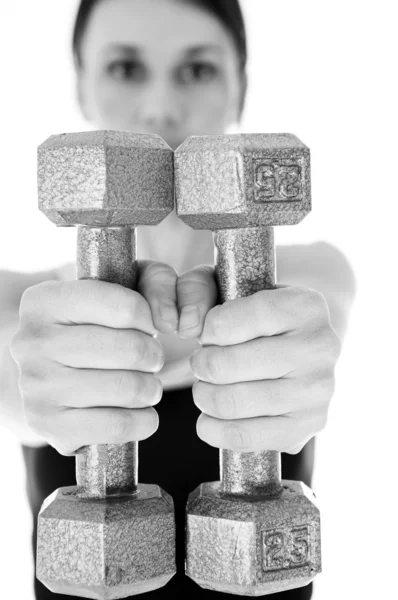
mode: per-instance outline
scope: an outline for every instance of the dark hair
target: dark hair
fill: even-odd
[[[239,0],[183,0],[189,3],[207,10],[219,19],[231,34],[237,49],[240,63],[240,70],[242,74],[245,70],[247,61],[247,47],[245,26]],[[74,64],[77,69],[82,67],[81,44],[92,11],[100,0],[81,0],[77,13],[73,33],[72,45]]]

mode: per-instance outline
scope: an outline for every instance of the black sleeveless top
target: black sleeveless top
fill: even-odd
[[[139,444],[139,481],[143,483],[156,483],[172,495],[175,504],[177,536],[177,573],[163,588],[130,598],[144,597],[153,600],[172,598],[184,599],[188,596],[199,599],[237,596],[202,589],[193,581],[184,575],[184,544],[185,508],[188,495],[202,482],[219,480],[218,449],[210,446],[200,440],[196,433],[196,421],[200,413],[193,402],[191,388],[164,392],[162,400],[156,407],[160,420],[159,428],[153,436]],[[62,456],[51,446],[36,448],[21,446],[26,467],[26,482],[28,498],[33,518],[33,534],[32,538],[34,563],[36,569],[36,552],[37,518],[42,502],[57,488],[76,484],[75,471],[75,458]],[[313,469],[315,438],[311,439],[299,454],[293,455],[282,453],[282,478],[304,481],[310,488]],[[71,596],[52,593],[34,577],[35,600],[69,600]],[[312,583],[304,587],[272,595],[281,599],[308,600],[312,593]]]

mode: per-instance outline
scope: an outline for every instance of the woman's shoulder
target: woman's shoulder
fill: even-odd
[[[18,306],[23,293],[27,288],[47,280],[53,279],[57,279],[57,269],[49,269],[27,272],[14,270],[0,269],[0,309],[3,311],[9,309],[13,310],[17,306]]]
[[[29,272],[3,269],[0,270],[0,311],[3,313],[9,311],[14,311],[19,305],[22,295],[27,288],[48,280],[71,280],[76,279],[76,262],[62,263],[59,267],[56,267]]]
[[[324,259],[336,261],[337,260],[343,260],[347,262],[349,261],[343,251],[333,244],[322,240],[318,240],[310,243],[304,244],[277,245],[276,249],[277,257],[281,257],[283,259],[297,257],[301,259],[305,256],[320,259],[318,260]]]
[[[307,244],[278,245],[276,248],[276,254],[278,265],[282,268],[296,267],[301,264],[311,270],[315,270],[320,274],[337,268],[341,270],[349,272],[353,274],[353,270],[349,260],[342,250],[333,244],[321,240]]]
[[[68,262],[61,265],[54,270],[54,274],[56,278],[62,281],[68,280],[67,281],[76,279],[76,261]]]
[[[296,279],[297,274],[301,276],[306,272],[310,278],[325,279],[332,280],[335,276],[342,282],[344,281],[347,287],[355,287],[355,277],[353,268],[348,258],[343,251],[333,244],[325,241],[316,241],[308,244],[281,245],[276,248],[278,279]]]

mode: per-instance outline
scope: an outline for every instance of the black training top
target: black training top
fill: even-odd
[[[156,483],[172,495],[175,504],[177,535],[177,573],[163,588],[140,595],[151,600],[171,598],[182,599],[187,597],[205,599],[237,596],[202,589],[184,574],[184,529],[185,507],[189,493],[202,482],[219,480],[218,450],[201,441],[196,435],[196,421],[200,413],[193,402],[191,388],[164,392],[162,400],[156,408],[160,418],[159,428],[153,436],[139,444],[139,481],[143,483]],[[33,519],[33,546],[34,562],[36,567],[36,554],[37,516],[43,500],[57,488],[76,484],[75,471],[75,458],[62,456],[51,446],[36,448],[22,446],[26,469],[27,492]],[[299,480],[311,487],[314,453],[314,437],[298,455],[282,454],[282,478]],[[71,596],[52,593],[35,578],[34,583],[36,600],[69,600]],[[312,584],[301,588],[273,595],[281,599],[307,600],[311,597]]]

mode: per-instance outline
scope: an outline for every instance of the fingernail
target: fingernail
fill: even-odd
[[[177,310],[174,304],[173,305],[162,302],[160,305],[159,309],[161,317],[164,322],[166,328],[171,332],[176,332],[177,328],[178,320],[178,315]]]
[[[179,326],[179,331],[184,331],[193,328],[199,324],[200,316],[200,312],[198,307],[194,305],[188,305],[183,307],[180,313]]]

